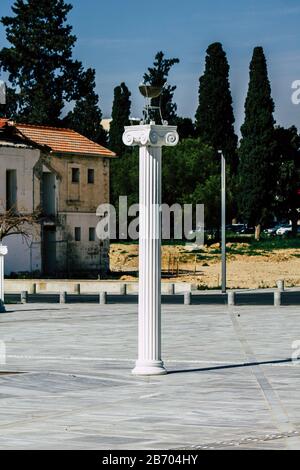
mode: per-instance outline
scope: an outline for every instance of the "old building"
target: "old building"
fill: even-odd
[[[12,123],[6,120],[0,120],[0,198],[1,203],[0,211],[14,205],[22,212],[29,213],[40,207],[42,217],[38,227],[32,227],[31,236],[25,240],[18,236],[8,237],[5,241],[9,248],[10,254],[7,258],[7,274],[14,272],[40,272],[46,275],[61,275],[97,274],[107,271],[109,266],[108,251],[110,242],[99,240],[96,235],[96,226],[99,220],[96,214],[97,207],[101,204],[109,203],[109,162],[116,155],[109,150],[91,141],[72,130]]]

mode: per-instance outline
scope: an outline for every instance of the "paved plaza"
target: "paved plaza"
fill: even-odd
[[[300,340],[300,312],[298,307],[243,307],[167,305],[163,307],[163,358],[170,374],[166,376],[146,378],[131,376],[131,370],[137,357],[137,306],[133,305],[21,305],[9,305],[7,313],[0,315],[0,340],[6,347],[6,364],[0,365],[0,449],[188,449],[197,448],[232,449],[300,449],[300,365],[292,363],[293,343]]]

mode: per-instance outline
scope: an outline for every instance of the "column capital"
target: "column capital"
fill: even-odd
[[[123,135],[123,143],[127,146],[149,146],[153,147],[174,146],[178,144],[179,140],[179,136],[177,132],[177,126],[170,126],[150,124],[144,124],[146,125],[129,126],[125,127],[125,131]]]
[[[8,251],[8,250],[7,246],[1,245],[0,246],[0,256],[4,256],[7,255]]]

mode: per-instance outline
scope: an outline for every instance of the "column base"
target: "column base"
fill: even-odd
[[[162,361],[137,361],[136,363],[136,367],[133,369],[132,374],[135,375],[147,376],[158,375],[165,375],[168,373],[166,369],[165,370],[164,365]]]
[[[6,313],[6,309],[4,304],[0,299],[0,313]]]

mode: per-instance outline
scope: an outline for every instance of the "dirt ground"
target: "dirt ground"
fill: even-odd
[[[249,246],[243,243],[235,244],[228,243],[227,268],[227,282],[229,288],[271,288],[276,286],[276,280],[284,279],[288,287],[300,286],[300,248],[286,249],[278,249],[271,251],[257,250],[249,252]],[[163,245],[162,250],[162,274],[164,280],[169,280],[193,283],[198,289],[219,288],[221,273],[221,258],[219,244],[191,251],[192,246],[176,245]],[[136,280],[138,276],[138,244],[124,244],[112,243],[110,252],[111,270],[116,273],[120,273],[121,280]]]

